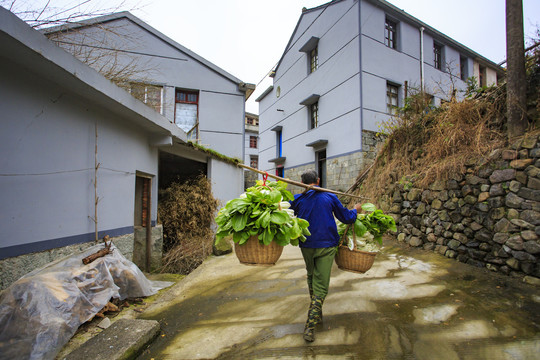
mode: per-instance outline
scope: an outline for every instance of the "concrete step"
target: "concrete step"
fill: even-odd
[[[64,359],[69,360],[93,360],[98,359],[117,360],[132,359],[143,350],[145,346],[153,340],[158,334],[160,330],[159,322],[152,320],[126,319],[120,319],[102,332],[92,338],[66,356]]]

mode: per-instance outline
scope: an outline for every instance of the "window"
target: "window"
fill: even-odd
[[[155,109],[158,113],[162,114],[162,87],[140,83],[130,83],[128,91],[131,95],[144,103],[149,106]]]
[[[310,73],[313,73],[318,67],[318,47],[314,47],[310,52]]]
[[[246,117],[246,124],[251,125],[253,125],[258,126],[259,124],[259,120],[257,118],[251,117]]]
[[[250,159],[250,167],[257,169],[258,167],[258,156],[251,156]]]
[[[276,169],[276,176],[282,177],[283,179],[284,175],[284,167],[282,166],[278,166]]]
[[[282,132],[283,131],[280,130],[276,131],[276,156],[277,158],[281,158],[282,156]]]
[[[385,45],[393,49],[397,49],[396,42],[397,28],[397,24],[394,22],[388,19],[386,19],[385,24]]]
[[[309,109],[310,119],[310,129],[314,129],[314,128],[318,127],[318,101],[310,105]]]
[[[394,85],[390,83],[387,83],[387,113],[395,115],[397,113],[398,103],[398,86]]]
[[[256,150],[257,146],[257,136],[250,136],[250,148],[255,148]]]
[[[198,128],[198,102],[199,96],[198,92],[190,92],[177,89],[175,99],[175,121],[176,125],[186,132],[189,140],[195,140],[199,139]]]
[[[327,179],[326,158],[326,149],[316,152],[317,170],[320,180],[320,184],[318,184],[322,187],[326,187],[327,183]]]
[[[434,59],[434,67],[439,70],[442,70],[442,46],[439,44],[434,43],[433,47]]]
[[[480,87],[484,87],[487,86],[487,70],[485,66],[480,65],[479,68],[479,85]]]
[[[460,76],[461,80],[466,81],[468,77],[467,64],[467,58],[463,56],[460,56]]]

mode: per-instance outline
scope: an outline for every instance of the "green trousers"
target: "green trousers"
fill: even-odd
[[[306,265],[308,286],[311,294],[324,298],[328,293],[331,271],[334,259],[337,252],[337,247],[330,247],[328,248],[301,248],[302,254]]]

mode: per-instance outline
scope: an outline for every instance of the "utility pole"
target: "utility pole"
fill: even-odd
[[[528,124],[526,113],[526,80],[525,65],[524,42],[523,17],[523,11],[522,0],[506,0],[506,25],[507,59],[507,107],[508,129],[508,138],[513,138],[524,134],[527,128]]]

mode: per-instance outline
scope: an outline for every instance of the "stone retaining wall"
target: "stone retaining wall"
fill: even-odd
[[[510,149],[498,150],[490,155],[490,161],[477,172],[472,171],[472,164],[463,176],[443,182],[434,183],[427,189],[411,188],[407,181],[395,184],[381,200],[381,208],[398,220],[398,240],[413,246],[435,251],[445,256],[465,263],[503,273],[519,276],[528,275],[540,278],[540,137],[530,136],[512,145]]]

